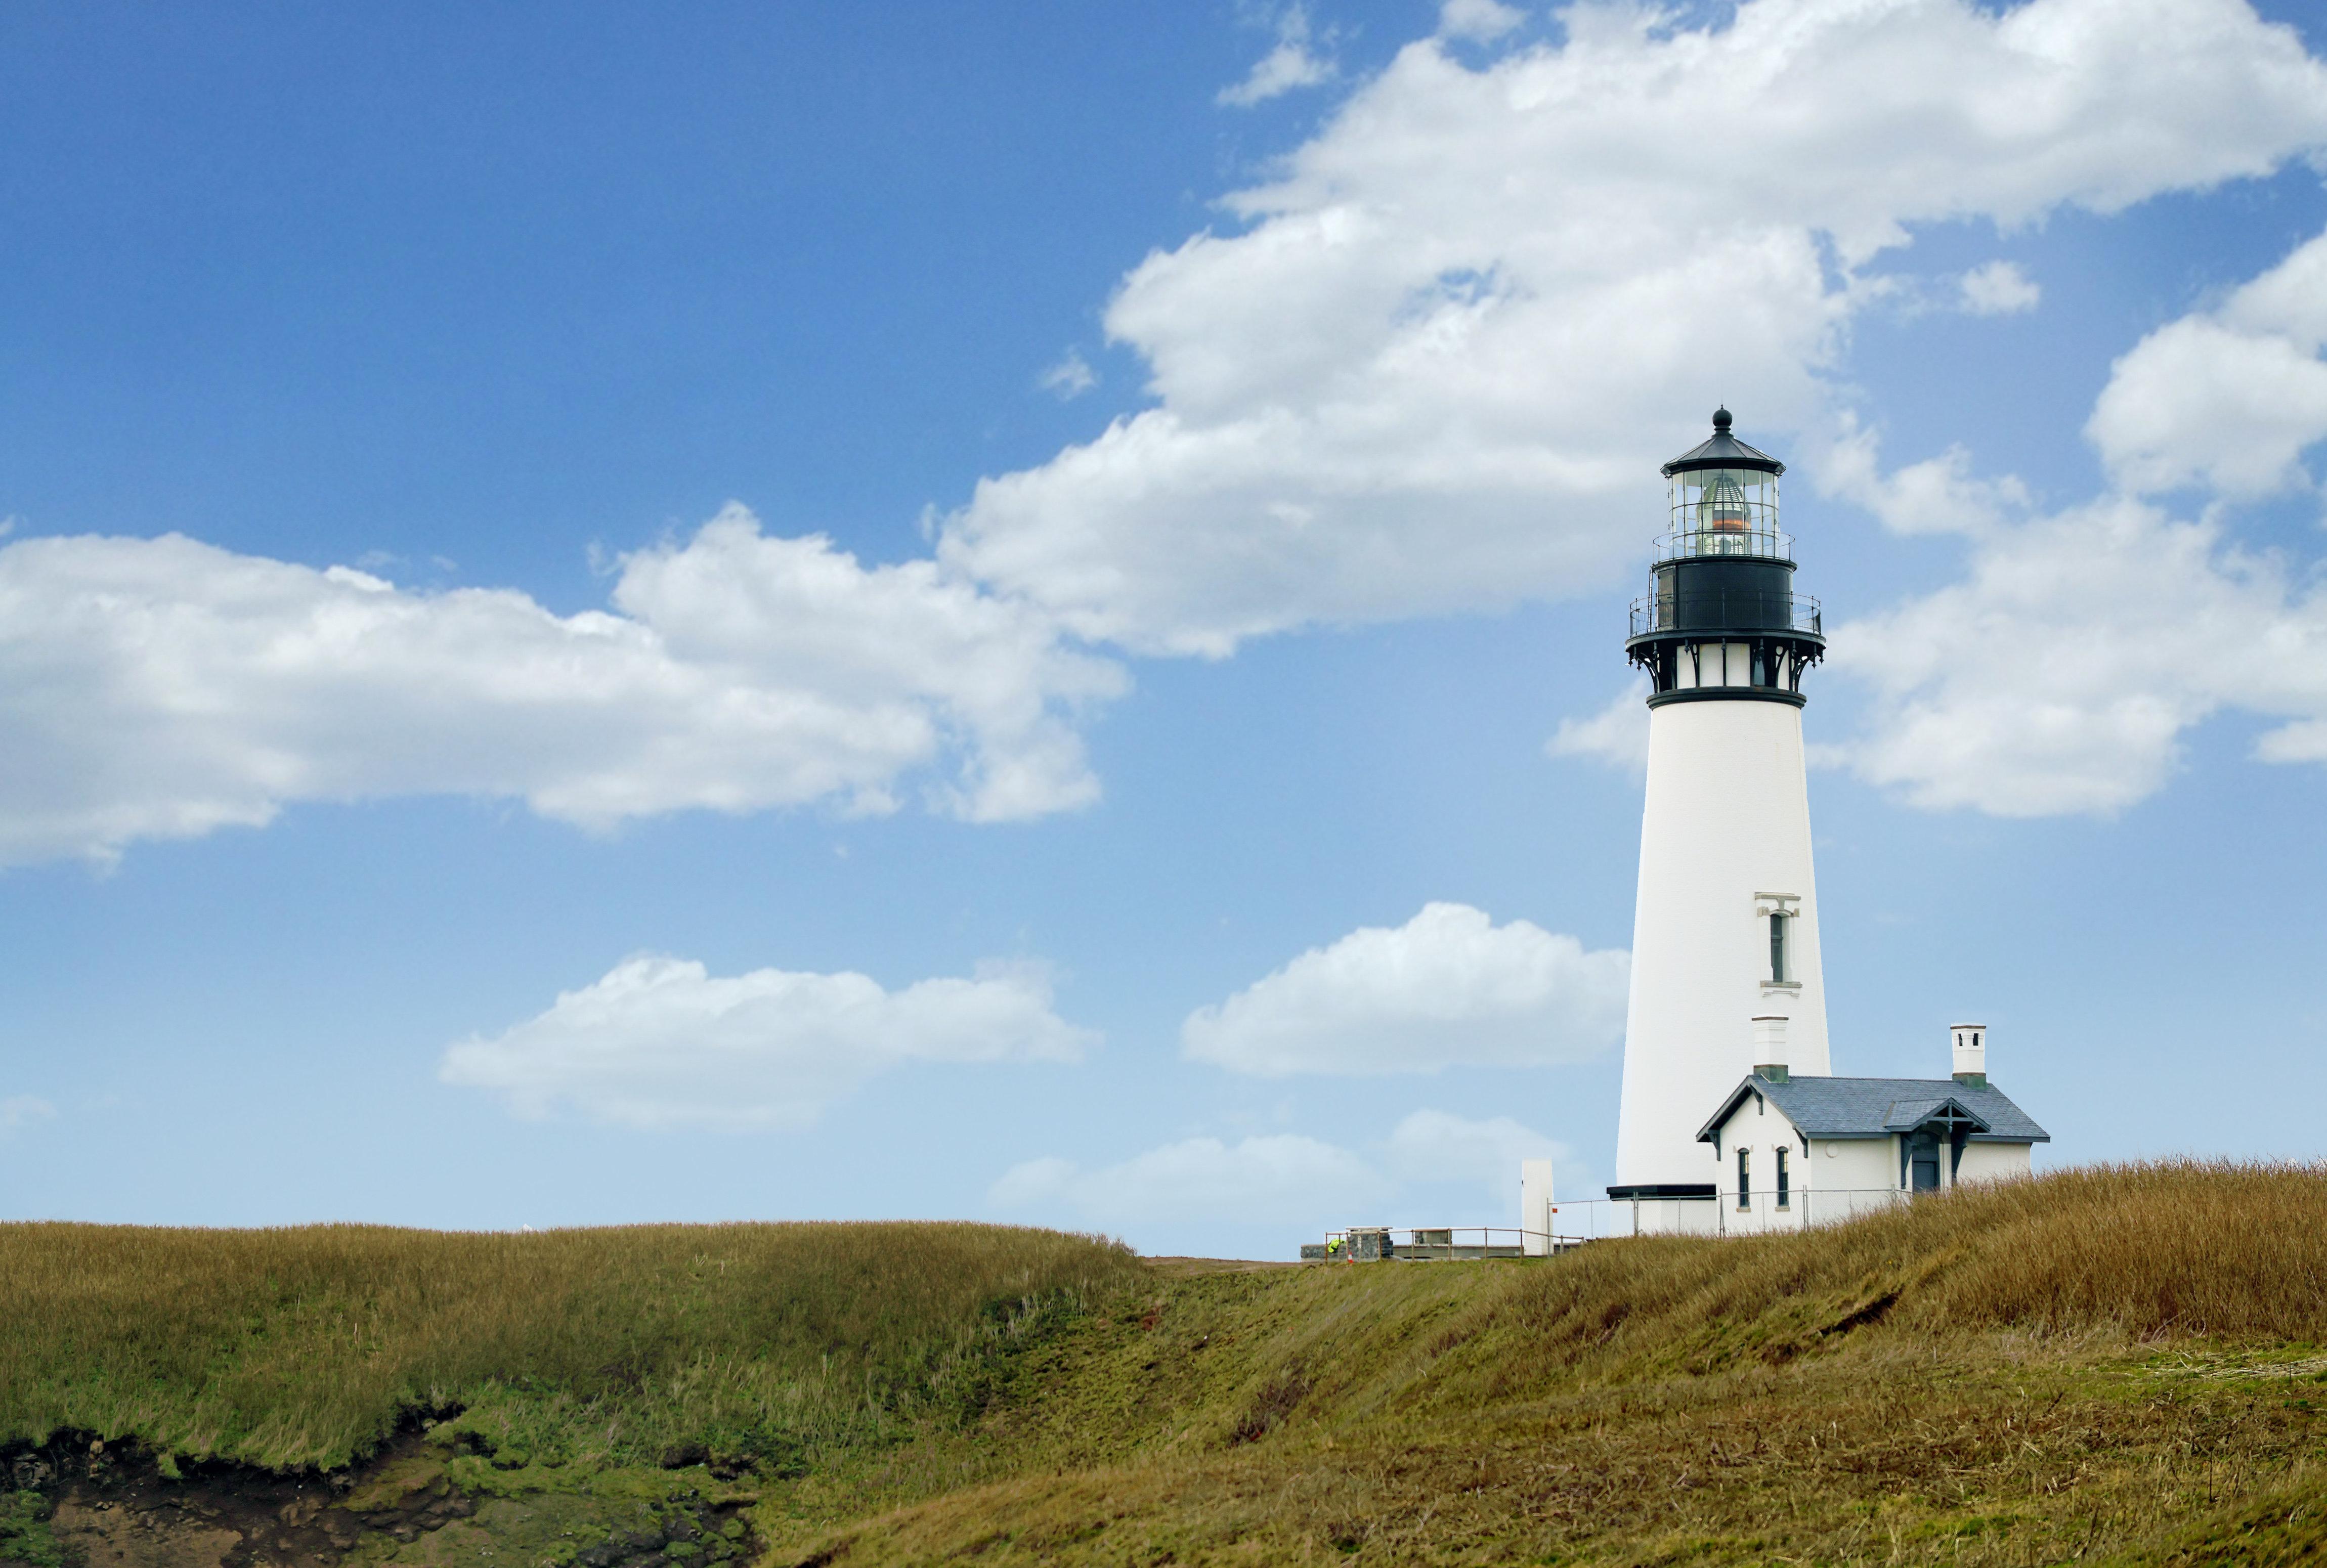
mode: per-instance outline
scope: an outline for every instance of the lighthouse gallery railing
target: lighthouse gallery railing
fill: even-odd
[[[1822,610],[1818,599],[1807,595],[1745,590],[1706,590],[1677,593],[1659,593],[1634,601],[1631,607],[1631,636],[1638,637],[1659,631],[1703,631],[1709,634],[1790,631],[1822,636]]]

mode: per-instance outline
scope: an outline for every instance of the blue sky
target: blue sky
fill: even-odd
[[[1318,0],[1304,7],[570,7],[12,6],[0,32],[0,1215],[229,1225],[340,1218],[481,1227],[671,1218],[955,1215],[1107,1229],[1153,1251],[1279,1255],[1330,1225],[1510,1221],[1519,1155],[1555,1152],[1569,1195],[1609,1180],[1644,733],[1620,647],[1661,511],[1658,462],[1697,441],[1716,399],[1789,464],[1785,518],[1835,642],[1806,711],[1836,1070],[1939,1074],[1950,1020],[1986,1017],[1995,1077],[2054,1132],[2054,1163],[2184,1152],[2318,1158],[2327,673],[2318,441],[2327,436],[2327,38],[2314,12],[2207,0],[1754,2],[1661,12]]]

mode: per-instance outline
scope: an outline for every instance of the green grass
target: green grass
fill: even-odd
[[[0,1490],[0,1562],[26,1564],[28,1568],[64,1568],[64,1557],[48,1526],[50,1509],[45,1499],[37,1492]]]
[[[1614,1241],[1542,1262],[1252,1268],[1144,1263],[1091,1239],[967,1227],[732,1227],[470,1237],[355,1230],[197,1234],[27,1226],[0,1230],[0,1442],[67,1426],[278,1464],[339,1462],[415,1409],[465,1407],[435,1432],[454,1480],[505,1498],[656,1492],[673,1451],[754,1461],[752,1523],[773,1563],[1190,1564],[1216,1563],[2142,1564],[2145,1568],[2319,1561],[2327,1532],[2327,1170],[2182,1163],[2090,1170],[1947,1195],[1802,1237]],[[464,1529],[485,1542],[499,1526],[484,1509]]]
[[[1745,1242],[1661,1238],[1603,1245],[1537,1265],[1350,1265],[1156,1277],[1142,1294],[1022,1351],[971,1442],[934,1434],[908,1452],[775,1489],[760,1511],[780,1562],[1057,1563],[1284,1562],[1832,1563],[2294,1562],[2327,1545],[2327,1171],[2186,1164],[2086,1171],[1930,1200],[1834,1229]]]
[[[661,1226],[510,1235],[465,1235],[340,1226],[220,1232],[41,1224],[0,1226],[0,1442],[40,1442],[61,1428],[138,1440],[166,1453],[231,1459],[271,1468],[336,1467],[377,1447],[407,1415],[464,1406],[474,1430],[548,1464],[656,1465],[675,1446],[782,1469],[817,1448],[887,1440],[923,1413],[962,1404],[998,1344],[1135,1277],[1136,1262],[1115,1244],[1038,1230],[945,1224]]]

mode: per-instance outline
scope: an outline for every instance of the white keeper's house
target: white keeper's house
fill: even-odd
[[[2005,1095],[1987,1083],[1985,1070],[1986,1027],[1973,1022],[1952,1026],[1954,1074],[1940,1079],[1792,1076],[1783,1060],[1781,1018],[1756,1019],[1763,1053],[1780,1059],[1758,1064],[1730,1093],[1699,1131],[1718,1171],[1714,1214],[1703,1214],[1703,1201],[1671,1204],[1671,1221],[1697,1218],[1696,1228],[1752,1233],[1834,1219],[1895,1200],[1894,1195],[2030,1173],[2033,1144],[2050,1136]]]
[[[1826,650],[1818,602],[1795,592],[1791,538],[1778,528],[1780,461],[1734,438],[1724,407],[1707,441],[1662,466],[1669,483],[1670,528],[1657,543],[1652,594],[1634,603],[1626,655],[1649,676],[1649,742],[1615,1181],[1608,1197],[1631,1205],[1638,1229],[1719,1233],[1799,1227],[1927,1190],[2029,1171],[2032,1145],[2050,1136],[1986,1078],[1985,1025],[1954,1025],[1950,1077],[1927,1079],[1833,1077],[1829,1053],[1800,718],[1803,678]]]

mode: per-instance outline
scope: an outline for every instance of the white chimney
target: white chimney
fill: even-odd
[[[1762,1015],[1752,1018],[1755,1073],[1772,1083],[1786,1083],[1789,1079],[1789,1056],[1787,1041],[1788,1017],[1781,1015]]]
[[[1953,1074],[1955,1081],[1967,1087],[1983,1088],[1986,1087],[1985,1023],[1971,1022],[1951,1024]]]

